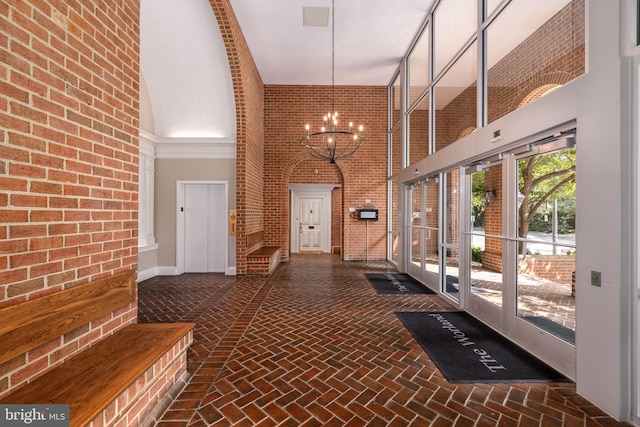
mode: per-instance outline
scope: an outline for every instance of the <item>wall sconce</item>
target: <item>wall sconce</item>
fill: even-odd
[[[485,190],[485,200],[484,198],[485,205],[489,205],[494,201],[496,196],[496,192],[495,189]]]

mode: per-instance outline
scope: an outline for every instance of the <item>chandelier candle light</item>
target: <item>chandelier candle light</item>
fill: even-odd
[[[335,0],[332,3],[332,35],[331,58],[332,100],[332,110],[335,112],[330,112],[324,116],[323,126],[321,127],[319,132],[311,132],[309,123],[306,126],[306,135],[300,139],[300,143],[307,149],[312,156],[334,163],[338,160],[347,158],[353,155],[358,148],[364,144],[363,127],[361,124],[356,131],[353,127],[353,123],[350,121],[348,130],[338,130],[338,112],[335,111],[335,73],[334,69],[335,55]]]

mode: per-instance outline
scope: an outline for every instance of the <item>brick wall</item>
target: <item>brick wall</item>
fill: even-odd
[[[518,273],[528,275],[534,277],[546,279],[561,284],[572,284],[573,279],[576,269],[576,259],[574,256],[560,255],[529,255],[518,261]]]
[[[241,275],[247,272],[246,257],[246,235],[264,229],[263,215],[264,187],[263,175],[264,165],[264,131],[263,120],[264,114],[263,83],[231,6],[229,0],[209,0],[214,12],[226,47],[234,89],[236,108],[236,169],[237,173],[236,178],[236,273]]]
[[[486,191],[495,191],[495,196],[489,205],[485,205],[484,213],[485,219],[485,233],[489,235],[498,236],[502,236],[502,198],[503,194],[502,183],[502,165],[497,165],[486,169],[484,182]],[[485,250],[482,257],[482,261],[483,267],[491,269],[498,272],[502,271],[502,240],[497,238],[485,237]]]
[[[573,0],[510,53],[493,66],[488,73],[488,121],[492,122],[521,106],[521,101],[531,92],[537,88],[546,84],[564,84],[577,77],[585,72],[585,12],[584,0]]]
[[[342,257],[347,260],[379,259],[386,259],[387,144],[387,87],[336,87],[336,107],[342,120],[364,125],[366,142],[353,157],[340,161],[335,166],[312,158],[298,142],[305,132],[305,123],[319,128],[323,115],[331,109],[331,86],[309,86],[265,85],[264,109],[265,141],[264,185],[268,190],[264,202],[265,239],[267,244],[280,246],[283,250],[283,258],[288,258],[290,250],[290,212],[288,183],[340,183],[342,198],[341,215]],[[370,223],[368,227],[368,248],[367,244],[367,225],[349,216],[348,207],[362,207],[366,199],[370,199],[379,210],[379,221]],[[318,175],[312,172],[318,168]]]
[[[0,306],[8,306],[77,284],[137,267],[137,251],[139,36],[139,1],[131,0],[117,2],[36,0],[0,3],[1,30],[0,36],[0,218]],[[128,306],[0,366],[0,394],[34,377],[112,331],[136,319],[138,305],[134,303]]]

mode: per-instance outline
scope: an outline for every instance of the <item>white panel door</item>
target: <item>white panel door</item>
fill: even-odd
[[[300,229],[299,252],[310,251],[322,251],[322,238],[325,231],[322,222],[322,212],[323,202],[322,198],[300,198]]]
[[[185,272],[225,272],[225,250],[224,245],[226,228],[225,221],[226,217],[225,206],[225,186],[218,184],[186,184],[184,190],[184,262]]]

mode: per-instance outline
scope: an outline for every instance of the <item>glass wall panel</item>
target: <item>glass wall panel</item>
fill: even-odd
[[[413,105],[418,98],[422,95],[427,88],[429,82],[428,78],[429,60],[429,28],[427,27],[418,40],[409,57],[409,105]]]
[[[391,86],[391,107],[392,109],[391,114],[392,118],[392,122],[391,126],[392,128],[399,124],[402,112],[401,111],[401,95],[400,76],[398,75]]]
[[[435,151],[439,150],[467,135],[477,126],[477,46],[474,42],[459,59],[436,84],[434,89],[435,105]]]
[[[402,149],[401,131],[399,127],[391,133],[391,159],[389,159],[391,163],[391,176],[395,176],[399,173],[403,166],[402,161],[401,155]]]
[[[487,0],[486,2],[487,4],[485,17],[489,17],[503,0]]]
[[[472,173],[470,179],[471,194],[470,201],[471,222],[470,231],[470,270],[471,292],[477,296],[497,306],[502,307],[502,288],[503,284],[502,269],[502,241],[501,237],[502,221],[502,168],[499,164],[492,167]]]
[[[429,96],[427,95],[416,107],[410,114],[409,119],[409,164],[412,164],[426,157],[429,153]]]
[[[401,159],[401,132],[399,126],[390,134],[390,145],[388,162],[390,163],[389,173],[391,178],[389,182],[388,196],[390,200],[388,202],[391,210],[389,214],[389,222],[387,230],[388,234],[387,246],[388,250],[387,258],[394,263],[398,263],[398,246],[400,233],[398,227],[399,223],[398,218],[398,208],[399,200],[397,175],[402,168]]]
[[[427,273],[425,276],[428,284],[437,286],[440,271],[438,254],[439,226],[440,216],[439,180],[435,177],[430,177],[425,184],[426,201],[425,210],[425,220],[426,224],[425,237],[425,269]]]
[[[388,240],[389,248],[388,259],[397,265],[399,257],[399,239],[400,235],[398,227],[399,222],[398,219],[398,203],[399,199],[398,194],[398,183],[397,179],[391,179],[389,182],[390,206],[389,220],[390,220],[388,235]]]
[[[518,160],[518,195],[519,205],[517,219],[518,228],[517,295],[517,316],[570,343],[574,344],[576,323],[575,308],[575,279],[576,257],[575,232],[575,186],[576,148],[571,148],[546,154],[535,154]]]
[[[444,271],[443,273],[445,278],[443,291],[457,300],[459,292],[459,267],[460,258],[459,243],[460,209],[460,196],[459,189],[460,177],[459,170],[455,169],[444,174],[444,187],[443,191],[444,203],[444,239],[442,247],[444,258]]]
[[[475,34],[477,26],[477,0],[457,0],[453,1],[442,1],[435,11],[433,20],[434,24],[434,76],[436,76],[442,71],[446,64],[450,62],[462,48],[469,39]]]
[[[412,186],[411,191],[411,203],[412,211],[410,228],[411,226],[411,247],[410,245],[411,254],[410,258],[411,262],[418,266],[421,266],[421,259],[422,253],[421,248],[424,237],[424,219],[423,198],[422,194],[423,190],[422,184],[418,183]]]
[[[488,122],[490,123],[531,101],[530,94],[535,93],[539,97],[554,88],[570,81],[585,73],[585,51],[584,0],[560,0],[540,2],[533,2],[529,0],[513,0],[487,29],[488,109]]]

